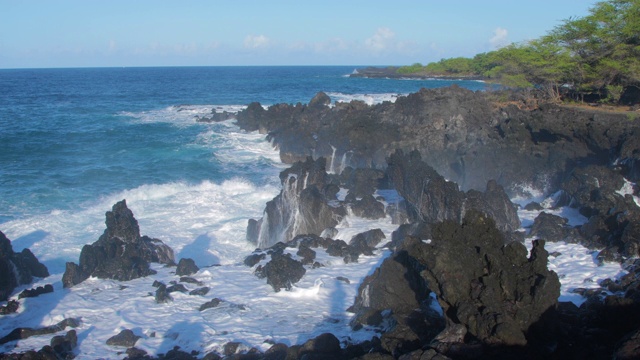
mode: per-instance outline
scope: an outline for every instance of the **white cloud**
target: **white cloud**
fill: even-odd
[[[494,30],[494,34],[490,39],[489,41],[492,47],[497,49],[506,45],[509,43],[508,38],[508,31],[503,28],[499,27]]]
[[[365,44],[368,49],[378,52],[389,48],[392,44],[395,34],[390,28],[382,27],[377,29],[376,33],[371,37],[365,40]]]
[[[253,49],[264,48],[268,47],[270,44],[270,39],[264,35],[247,35],[244,40],[243,44],[245,48]]]

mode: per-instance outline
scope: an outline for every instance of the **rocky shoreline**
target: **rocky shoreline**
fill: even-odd
[[[467,75],[453,76],[430,75],[415,73],[409,73],[405,74],[396,72],[400,68],[397,66],[391,66],[387,67],[368,67],[356,69],[349,75],[349,77],[360,78],[378,78],[401,79],[429,79],[452,80],[472,80],[485,81],[486,78],[479,76],[471,76]]]
[[[534,107],[513,94],[504,105],[496,105],[486,94],[453,87],[422,91],[374,106],[357,101],[332,104],[327,94],[319,93],[306,105],[277,104],[265,109],[255,102],[235,115],[238,126],[247,131],[261,131],[279,150],[283,162],[293,165],[280,174],[282,192],[267,204],[262,218],[248,221],[247,238],[259,248],[243,262],[277,292],[289,289],[304,276],[308,269],[324,265],[316,261],[316,253],[323,252],[348,264],[385,246],[393,253],[360,284],[352,306],[352,329],[375,328],[379,335],[370,341],[342,346],[336,336],[326,333],[299,345],[274,344],[268,351],[238,351],[238,344],[228,343],[222,353],[196,354],[174,350],[155,358],[134,347],[138,338],[129,329],[106,341],[127,347],[127,359],[357,359],[567,359],[604,358],[631,359],[640,356],[640,279],[640,209],[637,198],[639,194],[640,125],[622,115],[575,110],[544,103]],[[150,262],[176,266],[172,249],[157,239],[142,236],[133,214],[122,200],[106,213],[106,231],[94,244],[83,247],[78,265],[69,262],[62,281],[69,288],[92,276],[124,281],[154,275]],[[548,269],[545,242],[575,242],[600,251],[598,259],[621,262],[629,273],[623,277],[602,282],[599,289],[583,291],[586,300],[582,306],[558,301],[560,282],[556,273]],[[583,225],[571,227],[564,218],[541,212],[527,233],[521,232],[517,209],[510,197],[529,194],[532,188],[552,196],[551,208],[571,206],[589,220]],[[349,242],[334,239],[336,225],[347,213],[374,220],[390,216],[398,226],[390,240],[376,229],[355,235]],[[2,359],[72,358],[77,338],[74,329],[37,352],[1,355]],[[0,265],[7,269],[28,259],[34,270],[17,270],[17,274],[42,277],[49,276],[31,253],[14,254],[9,241],[0,232]],[[199,284],[189,276],[199,270],[192,261],[181,259],[175,270],[181,281],[170,286],[154,282],[156,303],[171,301],[171,291],[188,292],[184,284]],[[76,319],[65,319],[68,323],[49,329],[18,329],[3,338],[10,342],[27,333],[55,333],[77,325]],[[386,207],[375,190],[395,189],[404,199],[394,207]],[[6,298],[13,292],[15,276],[4,276],[0,292]],[[200,311],[225,303],[217,298],[203,304]],[[225,120],[229,113],[218,119],[213,116],[199,121]],[[523,243],[535,239],[530,253]],[[541,204],[531,203],[527,207],[542,209]],[[209,292],[201,286],[194,295]]]
[[[593,249],[602,249],[598,259],[623,262],[631,274],[636,274],[640,228],[640,212],[637,187],[640,125],[619,114],[576,110],[549,104],[532,105],[512,95],[508,105],[497,106],[484,94],[454,87],[420,91],[398,100],[370,106],[357,101],[330,105],[330,99],[321,92],[307,105],[278,104],[266,109],[255,103],[237,115],[238,125],[246,130],[263,132],[279,148],[282,161],[299,165],[325,156],[328,171],[336,175],[325,183],[309,182],[309,187],[320,191],[310,204],[303,200],[295,206],[319,209],[312,203],[334,201],[323,189],[346,186],[341,174],[370,169],[369,184],[394,187],[405,200],[406,221],[394,234],[395,252],[360,289],[367,294],[356,298],[354,326],[395,323],[383,333],[380,353],[361,358],[383,358],[382,353],[398,358],[565,358],[603,357],[632,358],[639,355],[634,348],[640,304],[636,298],[634,275],[627,275],[625,280],[607,280],[599,291],[586,292],[587,301],[579,309],[569,303],[558,303],[558,276],[547,270],[544,240],[577,242]],[[552,207],[571,206],[589,220],[583,226],[569,227],[563,218],[541,213],[528,234],[518,233],[519,221],[509,197],[525,194],[530,187],[554,196]],[[425,305],[429,292],[431,288],[444,311],[444,329]],[[525,236],[538,238],[528,259],[521,244]],[[522,275],[500,279],[514,265],[524,266]],[[389,284],[401,284],[398,273],[411,282],[393,292]],[[464,279],[476,261],[486,261]],[[398,300],[398,292],[416,294]],[[595,338],[588,333],[601,331],[605,336]],[[297,188],[299,200],[308,188]],[[633,320],[620,318],[621,313],[627,313]],[[381,305],[370,307],[375,297]],[[446,284],[452,277],[461,283]],[[472,255],[462,255],[469,249],[475,249]],[[326,233],[321,226],[314,235]],[[502,253],[484,254],[499,249]],[[272,216],[267,205],[266,217]],[[248,232],[260,233],[259,227]],[[281,174],[285,191],[287,183]]]

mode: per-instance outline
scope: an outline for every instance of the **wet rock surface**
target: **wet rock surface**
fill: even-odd
[[[71,287],[85,280],[90,276],[113,279],[123,281],[155,274],[154,270],[150,269],[149,262],[155,262],[174,266],[174,257],[173,250],[158,239],[152,239],[146,236],[140,236],[138,223],[133,214],[128,208],[124,199],[114,205],[111,211],[106,212],[106,230],[95,243],[83,247],[80,255],[79,264],[67,263],[65,272],[63,276],[63,287]]]
[[[278,196],[266,204],[263,218],[258,221],[254,220],[249,222],[248,228],[252,234],[257,234],[257,238],[249,240],[261,247],[268,247],[278,242],[288,241],[300,234],[312,234],[319,235],[327,228],[335,227],[346,212],[343,206],[335,206],[336,194],[335,187],[332,187],[326,170],[326,160],[322,158],[315,160],[309,157],[304,161],[297,162],[291,167],[281,172],[280,177],[283,189]]]
[[[544,104],[532,110],[512,105],[494,106],[483,92],[476,92],[453,86],[448,88],[424,89],[395,101],[369,106],[361,102],[336,103],[334,107],[322,106],[277,104],[266,110],[256,102],[237,114],[237,124],[245,130],[266,132],[280,150],[282,160],[288,163],[303,160],[308,156],[335,158],[334,163],[338,163],[357,168],[386,168],[386,158],[397,149],[407,151],[418,150],[427,163],[446,178],[459,184],[461,188],[483,190],[488,181],[494,179],[511,192],[517,184],[530,184],[537,188],[556,187],[568,167],[575,163],[607,164],[613,159],[617,159],[625,174],[631,175],[630,180],[636,181],[638,157],[638,129],[630,126],[624,115],[568,108]]]
[[[10,240],[0,231],[0,301],[7,300],[17,286],[31,283],[34,277],[44,278],[50,275],[45,265],[41,264],[29,249],[24,248],[21,252],[15,253]]]
[[[494,181],[488,181],[484,193],[473,189],[466,193],[459,190],[457,184],[447,180],[421,159],[421,155],[415,151],[408,154],[398,150],[389,159],[389,165],[387,169],[390,180],[409,205],[410,213],[410,221],[428,224],[449,220],[460,222],[468,211],[473,210],[481,211],[494,219],[498,228],[504,232],[512,232],[518,229],[520,225],[516,207],[510,200],[503,188]]]

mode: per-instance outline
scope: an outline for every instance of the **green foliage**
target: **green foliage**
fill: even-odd
[[[570,18],[539,39],[521,44],[512,44],[495,51],[479,54],[471,58],[457,58],[445,59],[425,65],[417,64],[401,68],[406,73],[418,73],[450,76],[469,75],[483,76],[497,81],[509,87],[524,88],[535,87],[544,90],[551,99],[560,100],[560,89],[564,87],[578,94],[602,94],[607,102],[618,102],[628,86],[640,86],[640,0],[609,0],[596,3],[588,15],[582,18]]]
[[[409,66],[403,66],[399,68],[398,67],[397,73],[402,74],[412,74],[419,73],[423,71],[423,65],[420,63],[414,63],[413,65]]]

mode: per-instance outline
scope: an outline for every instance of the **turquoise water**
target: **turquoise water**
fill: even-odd
[[[233,153],[228,142],[229,126],[195,123],[195,117],[204,115],[213,108],[227,109],[230,105],[246,105],[255,100],[264,104],[308,102],[319,90],[345,97],[369,94],[405,94],[426,87],[448,86],[452,81],[368,79],[346,77],[356,67],[186,67],[182,68],[116,68],[0,70],[0,223],[55,210],[69,210],[88,203],[98,198],[148,184],[162,184],[180,181],[194,184],[206,180],[218,182],[237,177],[246,179],[259,186],[270,181],[268,169],[272,164],[268,158],[241,164],[221,160],[217,153],[219,146]],[[486,86],[478,82],[457,81],[459,85],[479,90]]]

